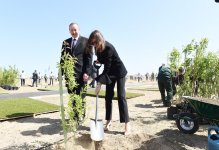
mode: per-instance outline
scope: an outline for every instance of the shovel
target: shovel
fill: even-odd
[[[90,124],[90,129],[91,139],[95,141],[102,141],[104,137],[103,123],[102,120],[99,119],[98,121],[98,94],[96,97],[96,106],[95,119],[91,119]]]

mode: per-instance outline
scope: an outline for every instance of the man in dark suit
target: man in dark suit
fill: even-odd
[[[34,87],[34,83],[36,83],[36,88],[37,86],[38,75],[37,70],[35,70],[32,76],[33,81],[32,86],[33,87]]]
[[[77,121],[83,121],[83,119],[85,116],[86,111],[84,97],[85,99],[86,94],[86,90],[85,88],[91,71],[92,61],[92,53],[87,53],[86,50],[87,38],[84,37],[80,35],[80,32],[79,27],[77,23],[71,23],[69,26],[69,31],[72,37],[67,39],[63,41],[61,57],[64,56],[65,54],[69,54],[70,55],[74,58],[76,58],[76,62],[74,65],[74,70],[75,74],[74,75],[77,86],[72,89],[67,85],[69,85],[68,83],[70,79],[63,73],[65,73],[62,69],[62,75],[65,75],[66,85],[69,94],[70,94],[74,93],[81,96],[82,98],[82,104],[85,109],[84,110],[83,114],[83,118],[77,118],[79,117],[77,113],[75,117],[79,120]],[[60,62],[61,66],[64,62],[65,61],[61,58]],[[72,104],[74,108],[75,107],[75,103],[73,102]]]
[[[82,36],[81,36],[79,32],[80,32],[79,27],[77,23],[71,23],[69,26],[69,31],[72,37],[67,39],[63,41],[61,57],[66,53],[70,54],[71,56],[76,58],[77,60],[77,62],[75,64],[75,69],[74,67],[75,73],[75,79],[78,85],[77,87],[72,90],[71,91],[68,87],[68,84],[66,84],[68,91],[69,94],[74,93],[78,94],[79,95],[87,83],[91,71],[92,61],[92,53],[87,53],[85,52],[87,40],[88,39]],[[84,95],[83,93],[82,98],[85,98],[85,94]],[[63,63],[63,61],[61,58],[60,63]],[[66,48],[66,46],[67,45],[71,48]],[[68,80],[65,76],[65,78],[68,83]],[[63,76],[63,72],[62,70],[62,74]]]

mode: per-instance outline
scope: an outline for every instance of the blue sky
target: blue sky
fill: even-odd
[[[0,53],[0,66],[5,67],[11,65],[15,65],[20,70],[24,69],[26,73],[30,74],[36,69],[44,74],[50,71],[57,72],[56,64],[59,60],[60,54],[61,44],[63,40],[70,37],[68,30],[69,23],[76,22],[80,25],[81,35],[88,37],[91,32],[96,29],[100,30],[104,35],[106,40],[112,43],[115,47],[128,70],[129,74],[140,73],[144,74],[148,72],[156,71],[161,64],[167,62],[167,54],[175,47],[181,50],[183,46],[190,42],[193,38],[199,40],[205,37],[209,39],[208,51],[219,51],[219,4],[212,0],[185,0],[181,1],[177,0],[155,0],[151,1],[141,0],[132,1],[128,0],[109,0],[111,1],[95,0],[90,1],[86,0],[75,1],[71,0],[54,1],[56,0],[39,0],[35,1],[25,0],[18,1],[12,0],[2,0],[0,3],[0,17],[1,21],[0,26]]]

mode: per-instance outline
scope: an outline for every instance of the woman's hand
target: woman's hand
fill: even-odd
[[[89,77],[85,72],[83,75],[83,81],[86,82],[88,81]]]
[[[97,83],[96,90],[95,88],[96,95],[99,95],[99,93],[101,89],[101,83]]]

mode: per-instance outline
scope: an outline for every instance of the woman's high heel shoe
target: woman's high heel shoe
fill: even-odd
[[[105,131],[109,131],[111,126],[111,122],[107,122],[105,127],[104,130]]]

